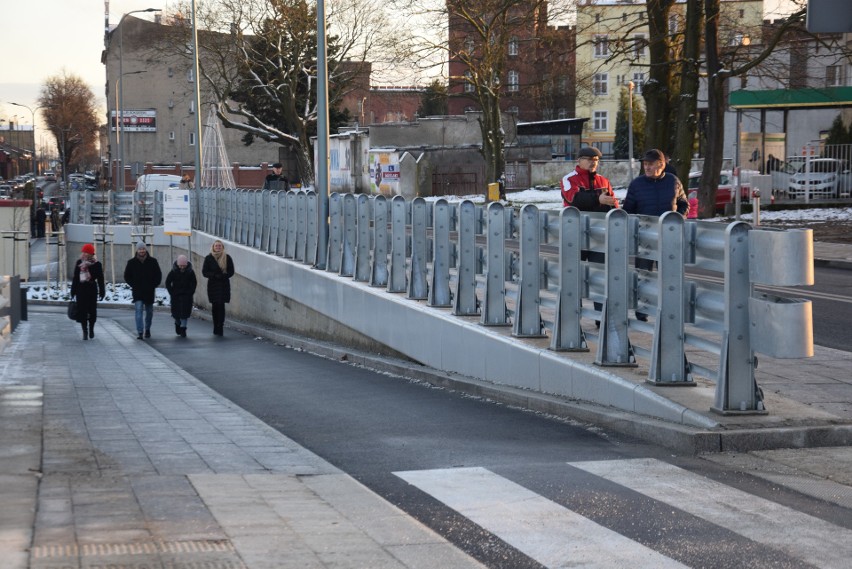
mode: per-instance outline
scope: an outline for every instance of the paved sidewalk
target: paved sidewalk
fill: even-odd
[[[134,568],[203,567],[207,569],[266,568],[385,567],[389,568],[480,567],[479,563],[348,476],[215,393],[109,318],[99,318],[95,339],[83,343],[60,312],[33,310],[0,358],[0,564],[5,569],[26,569],[110,567]]]

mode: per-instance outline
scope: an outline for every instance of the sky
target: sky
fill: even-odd
[[[26,129],[32,126],[31,114],[27,109],[7,104],[11,101],[26,105],[35,110],[42,85],[48,77],[59,75],[64,71],[81,77],[90,87],[100,108],[105,108],[105,71],[100,59],[103,48],[104,26],[106,8],[104,0],[3,0],[3,41],[7,55],[4,59],[3,71],[0,75],[0,119],[16,121]],[[177,2],[158,0],[109,0],[109,23],[115,26],[125,12],[149,8],[172,9]],[[776,9],[775,5],[788,0],[765,0],[765,11],[769,13]],[[36,139],[40,141],[39,131],[45,127],[36,112]],[[153,19],[153,14],[135,14],[136,17]]]
[[[39,131],[44,127],[36,107],[41,88],[47,78],[66,72],[81,77],[90,87],[100,108],[105,108],[105,70],[100,60],[104,44],[105,0],[4,0],[2,9],[3,21],[3,39],[6,55],[0,80],[0,119],[19,122],[22,127],[29,129],[32,124],[32,116],[29,110],[8,104],[14,102],[29,106],[36,114],[36,140],[40,139]],[[129,11],[149,8],[171,8],[175,3],[158,0],[109,0],[109,23],[116,25],[123,14]],[[135,14],[136,17],[153,19],[153,14]],[[9,123],[2,123],[5,129]]]

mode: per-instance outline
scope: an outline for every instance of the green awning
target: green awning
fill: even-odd
[[[826,107],[837,107],[852,106],[852,87],[830,87],[826,88],[785,89],[769,90],[739,90],[729,93],[729,106],[735,109],[796,109]]]

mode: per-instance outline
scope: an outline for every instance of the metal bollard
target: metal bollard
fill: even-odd
[[[760,189],[755,189],[752,194],[754,226],[760,226]]]

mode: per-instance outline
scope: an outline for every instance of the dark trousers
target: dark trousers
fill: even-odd
[[[220,333],[223,329],[225,318],[225,302],[213,302],[211,307],[214,330],[214,333]]]
[[[581,261],[586,261],[601,264],[605,264],[605,253],[597,251],[581,250]],[[593,304],[596,311],[600,312],[602,309],[602,303],[598,302],[594,302]]]
[[[634,263],[636,268],[647,271],[652,271],[655,265],[655,261],[650,259],[641,258],[637,257]],[[637,319],[645,321],[647,318],[647,314],[637,311],[636,310],[636,315]]]

